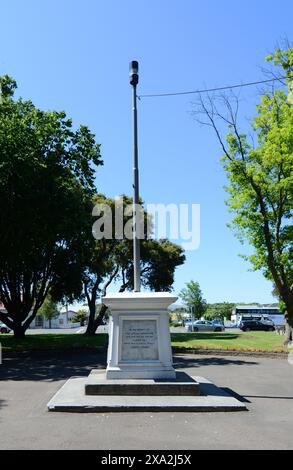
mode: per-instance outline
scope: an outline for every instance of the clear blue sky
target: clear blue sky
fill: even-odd
[[[131,192],[132,177],[131,91],[128,81],[128,63],[135,58],[140,64],[140,93],[177,91],[224,85],[264,79],[261,69],[264,64],[264,58],[284,36],[290,37],[293,13],[292,2],[288,0],[273,1],[265,0],[238,2],[230,0],[215,1],[179,0],[10,0],[1,3],[0,54],[0,74],[11,74],[18,82],[20,96],[32,99],[40,108],[64,110],[73,118],[76,125],[80,123],[88,124],[101,144],[104,167],[99,168],[96,179],[98,190],[110,196]],[[150,99],[139,102],[139,123],[141,194],[146,202],[160,203],[201,203],[201,244],[197,251],[187,253],[186,263],[176,271],[175,293],[179,291],[189,279],[198,280],[208,301],[249,301],[273,302],[271,283],[264,280],[261,273],[248,272],[249,265],[237,255],[245,251],[226,226],[230,216],[224,202],[226,196],[223,187],[226,178],[219,162],[221,152],[215,137],[209,129],[200,127],[190,115],[192,96]],[[252,114],[257,98],[257,89],[247,87],[242,93],[244,118]]]

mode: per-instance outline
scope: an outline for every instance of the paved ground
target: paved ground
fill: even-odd
[[[82,354],[67,353],[60,357],[48,356],[12,358],[6,358],[0,368],[0,449],[254,449],[292,449],[293,417],[293,366],[284,359],[276,359],[245,357],[175,356],[175,365],[180,370],[205,377],[219,385],[240,395],[246,400],[249,411],[232,413],[125,413],[93,414],[48,413],[45,405],[67,378],[73,375],[87,375],[93,367],[104,367],[106,356],[89,351]]]
[[[76,334],[84,333],[85,331],[85,327],[75,327],[73,328],[58,328],[47,329],[43,328],[29,329],[27,331],[28,334],[71,334],[78,333]],[[97,333],[107,333],[108,331],[108,327],[106,326],[100,326],[97,331]]]
[[[29,334],[69,334],[78,333],[81,328],[82,327],[77,327],[75,328],[51,328],[52,329],[38,328],[28,329],[26,333]]]

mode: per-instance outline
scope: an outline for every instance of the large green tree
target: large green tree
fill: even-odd
[[[207,309],[205,313],[205,318],[209,320],[220,319],[224,322],[224,319],[230,319],[232,311],[232,307],[233,308],[235,304],[234,303],[224,302],[219,302],[221,303],[208,304]]]
[[[79,309],[72,318],[71,321],[73,323],[80,323],[80,326],[84,326],[88,318],[88,314],[87,310],[81,309]]]
[[[15,82],[9,76],[0,77],[0,257],[0,299],[4,305],[7,313],[0,312],[0,320],[13,329],[15,336],[22,337],[39,310],[49,290],[58,280],[68,293],[73,294],[74,285],[70,280],[79,278],[74,273],[80,268],[79,249],[91,208],[91,201],[95,190],[94,186],[95,166],[101,164],[99,145],[95,141],[94,135],[84,125],[75,130],[64,112],[43,111],[34,106],[32,102],[14,98]]]
[[[190,310],[192,309],[193,316],[199,320],[205,314],[207,307],[207,303],[203,296],[199,283],[192,280],[190,282],[186,283],[186,287],[180,291],[179,296],[184,303]]]
[[[84,297],[87,301],[89,309],[89,316],[86,335],[94,335],[98,327],[102,324],[107,309],[105,305],[101,303],[101,298],[106,295],[108,287],[115,282],[121,292],[128,290],[133,290],[133,240],[124,236],[120,238],[116,237],[117,227],[115,223],[115,201],[102,195],[97,195],[94,200],[94,204],[103,204],[111,210],[111,228],[109,238],[104,237],[96,240],[92,237],[84,245],[84,252],[83,293]],[[143,215],[145,234],[145,238],[141,240],[141,282],[142,286],[154,291],[171,291],[174,280],[174,274],[176,267],[184,263],[185,257],[181,247],[167,240],[156,240],[148,238],[151,228],[151,222],[148,226],[149,216],[144,210]],[[123,226],[128,223],[132,225],[132,214],[127,213],[126,207],[132,207],[132,199],[124,195],[121,199],[123,203]]]
[[[240,131],[237,119],[239,101],[234,97],[221,96],[221,105],[216,98],[201,99],[200,111],[208,119],[204,122],[214,128],[224,153],[223,163],[229,183],[227,189],[229,196],[227,203],[234,217],[230,225],[242,242],[246,239],[254,249],[253,255],[245,257],[252,263],[253,269],[262,271],[265,277],[273,282],[280,298],[286,306],[286,343],[292,341],[293,323],[293,251],[292,247],[293,229],[290,219],[292,215],[293,163],[293,116],[292,101],[288,93],[288,87],[292,89],[293,71],[293,47],[283,50],[279,49],[266,59],[272,61],[279,71],[275,74],[278,78],[274,85],[261,95],[256,117],[252,120],[252,130],[257,144],[250,143],[248,136]],[[221,135],[221,127],[219,123],[224,121],[230,130],[225,140]],[[220,106],[224,103],[224,109]]]

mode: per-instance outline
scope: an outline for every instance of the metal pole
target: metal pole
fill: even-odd
[[[134,206],[133,223],[133,246],[134,268],[134,292],[140,292],[140,241],[138,237],[138,231],[139,215],[136,210],[139,203],[139,181],[138,158],[138,144],[137,121],[137,107],[136,80],[133,80],[131,84],[132,84],[133,88],[133,138],[134,160],[133,172],[134,180],[134,197],[133,202]]]
[[[194,308],[192,305],[191,309],[192,317],[192,332],[194,332]]]

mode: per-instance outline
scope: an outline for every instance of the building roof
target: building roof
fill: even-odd
[[[236,306],[232,308],[243,309],[274,309],[278,310],[278,307],[274,305],[260,305],[262,306],[256,305],[236,305]]]

